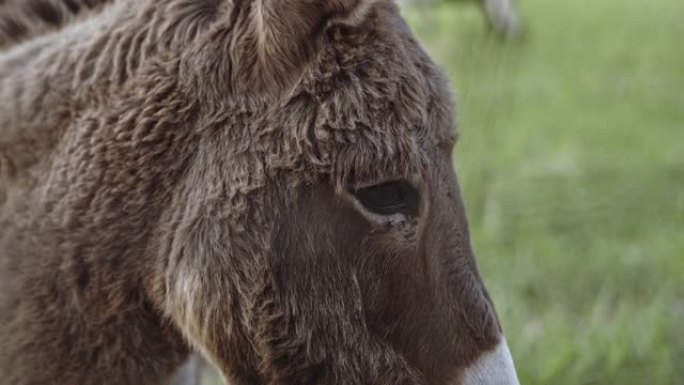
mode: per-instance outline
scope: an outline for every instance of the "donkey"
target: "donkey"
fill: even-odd
[[[109,385],[166,384],[194,349],[200,352],[233,385],[356,384],[454,385],[519,384],[496,313],[478,272],[451,154],[455,139],[452,102],[446,78],[419,45],[390,0],[6,0],[0,4],[0,348],[0,385]]]

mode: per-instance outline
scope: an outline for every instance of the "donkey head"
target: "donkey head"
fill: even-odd
[[[176,216],[184,223],[175,230],[166,273],[166,308],[185,335],[234,383],[308,384],[517,384],[516,374],[491,301],[479,276],[451,155],[455,139],[451,96],[442,73],[421,49],[391,2],[363,0],[254,0],[235,3],[219,27],[213,27],[181,58],[181,73],[201,98],[201,146],[188,174]]]

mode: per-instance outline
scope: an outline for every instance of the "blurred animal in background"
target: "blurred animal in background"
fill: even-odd
[[[392,0],[4,0],[0,8],[0,385],[166,385],[196,349],[233,385],[359,385],[518,385],[517,375],[494,306],[480,277],[452,157],[456,137],[453,102],[446,77],[416,41]],[[193,357],[175,380],[191,384],[198,377]]]
[[[507,39],[514,39],[519,37],[522,32],[522,27],[520,18],[516,4],[516,0],[400,0],[401,3],[419,6],[436,6],[440,1],[450,3],[469,3],[478,4],[482,10],[491,28],[499,35]]]
[[[506,38],[515,38],[519,36],[521,32],[521,24],[516,5],[514,0],[480,0],[480,2],[489,22],[493,29]],[[459,0],[451,0],[455,2]]]

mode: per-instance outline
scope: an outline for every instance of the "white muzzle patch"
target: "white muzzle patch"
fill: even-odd
[[[481,357],[471,366],[466,369],[462,378],[462,385],[519,385],[519,383],[512,358],[506,341],[503,336],[498,346],[493,350],[485,354]]]

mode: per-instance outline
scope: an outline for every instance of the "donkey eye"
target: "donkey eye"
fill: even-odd
[[[418,214],[419,204],[418,192],[410,183],[403,181],[393,181],[358,189],[353,192],[361,204],[368,210],[374,213],[382,215],[401,214],[415,216]]]

